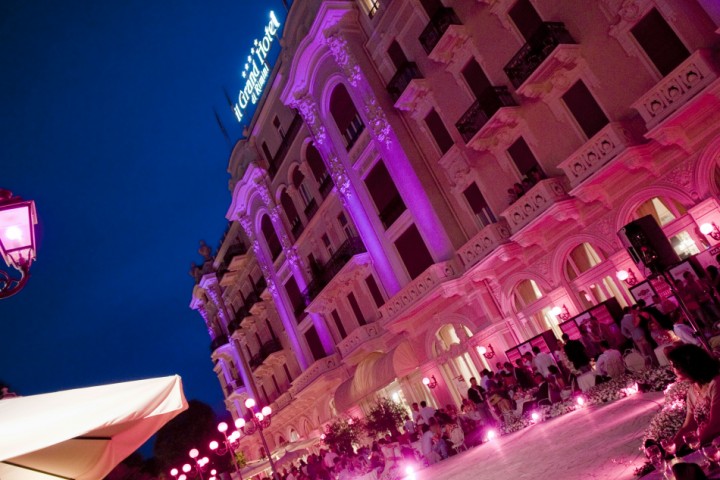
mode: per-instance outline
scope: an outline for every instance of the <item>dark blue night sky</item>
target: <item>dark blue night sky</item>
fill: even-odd
[[[38,256],[27,287],[14,297],[0,301],[0,378],[24,395],[178,373],[183,377],[187,397],[200,399],[223,411],[222,394],[209,357],[209,338],[200,316],[188,308],[193,281],[187,274],[191,260],[200,261],[196,251],[200,237],[216,246],[226,226],[224,215],[230,202],[226,171],[229,149],[215,121],[212,108],[218,108],[235,140],[241,131],[224,99],[223,87],[234,93],[241,87],[240,72],[254,37],[259,37],[272,9],[283,22],[285,13],[281,0],[163,1],[111,0],[99,2],[71,1],[2,0],[0,10],[0,186],[36,202],[40,225]]]

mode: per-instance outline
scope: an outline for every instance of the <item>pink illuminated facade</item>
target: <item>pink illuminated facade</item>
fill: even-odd
[[[232,415],[245,415],[244,399],[250,396],[273,408],[272,424],[266,432],[271,449],[285,442],[319,436],[324,424],[345,412],[361,416],[378,395],[405,402],[458,403],[466,393],[466,380],[503,359],[505,350],[546,330],[557,330],[559,309],[574,315],[614,296],[622,306],[633,302],[626,284],[615,273],[630,268],[640,281],[643,277],[618,240],[615,232],[637,217],[653,214],[681,257],[716,247],[718,241],[699,232],[701,223],[720,223],[720,63],[714,49],[719,45],[720,13],[712,0],[444,0],[303,0],[294,3],[284,24],[281,53],[245,139],[236,144],[229,162],[232,201],[226,215],[231,224],[216,256],[204,265],[190,303],[204,318],[212,338],[212,357]],[[252,437],[242,440],[251,459],[261,451]],[[438,386],[430,390],[421,381],[434,376]],[[486,359],[491,344],[496,356]]]

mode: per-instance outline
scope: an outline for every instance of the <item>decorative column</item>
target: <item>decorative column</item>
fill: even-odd
[[[359,95],[362,101],[362,108],[368,123],[369,130],[374,139],[383,159],[393,159],[385,163],[393,178],[403,180],[395,183],[404,199],[413,201],[406,201],[407,208],[411,211],[419,230],[425,233],[423,237],[433,257],[439,260],[447,260],[454,256],[455,250],[436,211],[405,152],[399,143],[398,139],[385,114],[369,81],[362,72],[348,45],[348,41],[336,27],[325,31],[326,43],[335,61],[349,83]]]
[[[208,333],[211,338],[211,340],[215,340],[216,336],[217,336],[215,331],[209,318],[209,314],[206,307],[204,303],[200,303],[197,308],[198,311],[203,319],[208,330]]]
[[[374,228],[369,216],[358,196],[341,161],[338,156],[334,146],[328,137],[327,131],[321,120],[318,106],[314,100],[309,94],[305,93],[296,97],[290,106],[298,110],[309,130],[316,146],[327,166],[336,188],[346,210],[351,216],[360,236],[373,259],[373,263],[385,290],[391,297],[400,290],[401,286],[378,233]]]
[[[267,287],[272,296],[275,303],[278,307],[278,313],[300,367],[303,371],[307,369],[310,364],[307,359],[299,339],[296,328],[294,314],[289,314],[287,305],[278,290],[274,272],[270,262],[266,257],[260,245],[254,230],[252,221],[248,216],[242,215],[238,219],[252,245],[253,251],[264,277],[266,281]]]

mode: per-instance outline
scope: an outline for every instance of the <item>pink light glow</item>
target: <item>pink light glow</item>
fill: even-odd
[[[219,446],[218,442],[216,441],[211,441],[209,445],[209,448],[212,450],[216,450]]]
[[[240,429],[244,427],[246,423],[244,419],[242,418],[238,418],[235,422],[235,424],[236,428]]]
[[[477,350],[480,355],[484,355],[487,351],[487,348],[483,346],[479,346],[477,349]]]
[[[577,405],[581,407],[584,406],[585,402],[585,401],[584,397],[580,396],[579,395],[576,399],[576,401]]]
[[[177,468],[173,468],[170,472],[172,476],[177,476],[179,472]]]
[[[540,415],[536,412],[533,412],[531,415],[532,420],[536,422],[540,419]]]
[[[252,398],[248,398],[247,400],[246,398],[245,404],[246,408],[250,409],[254,407],[256,405],[256,401]]]
[[[212,469],[210,473],[212,474],[210,475],[214,475],[213,476],[217,474],[217,470],[216,469]]]
[[[256,417],[258,421],[263,421],[264,417],[264,415],[263,414],[258,412],[258,413],[255,414],[255,418]]]
[[[428,377],[424,377],[422,380],[422,383],[427,386],[428,385],[430,384],[430,379]]]
[[[187,479],[186,475],[182,474],[178,477],[178,480],[185,480]]]
[[[616,276],[618,280],[623,281],[627,280],[629,278],[629,274],[627,270],[619,270],[616,274]]]
[[[184,464],[182,468],[183,472],[187,473],[191,470],[192,466],[191,468],[190,464]]]
[[[198,457],[199,453],[199,451],[198,450],[193,448],[193,449],[190,450],[189,455],[190,457],[194,459],[194,458]]]
[[[487,431],[486,436],[488,441],[490,441],[496,438],[497,436],[497,431],[493,429],[491,429]]]
[[[261,411],[263,415],[267,417],[268,416],[272,414],[272,410],[270,406],[264,406]]]
[[[321,440],[325,440],[326,436],[324,433],[322,434],[321,434],[320,438]]]
[[[709,223],[704,223],[700,226],[700,230],[703,235],[707,235],[711,232],[713,231],[713,226]]]
[[[562,309],[560,307],[556,306],[553,306],[551,310],[551,314],[555,315],[553,316],[558,316],[562,313]]]
[[[218,423],[218,431],[223,433],[227,430],[228,426],[227,423],[223,422],[222,421],[219,425]]]

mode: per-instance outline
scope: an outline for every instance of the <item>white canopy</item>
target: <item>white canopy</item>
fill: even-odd
[[[152,436],[157,430],[187,407],[180,376],[166,377],[114,384],[4,400],[0,401],[0,480],[39,480],[58,479],[99,480]]]

